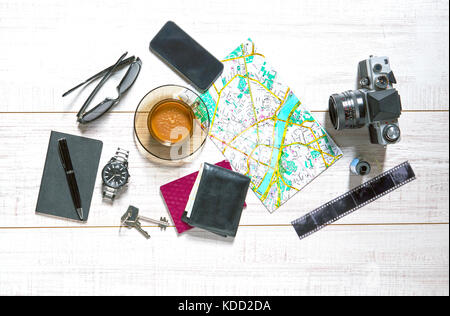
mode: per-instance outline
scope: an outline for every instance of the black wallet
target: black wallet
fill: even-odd
[[[190,225],[204,229],[225,237],[230,236],[234,237],[237,231],[249,185],[250,178],[239,173],[214,165],[204,163],[203,167],[200,171],[198,175],[182,218],[183,221]]]

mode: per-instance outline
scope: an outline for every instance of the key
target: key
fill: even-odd
[[[156,224],[162,229],[160,230],[165,230],[169,225],[169,224],[168,220],[164,217],[161,217],[160,220],[156,220],[142,216],[138,216],[139,219],[144,221]]]
[[[130,228],[133,227],[138,230],[141,234],[143,234],[145,238],[150,239],[151,236],[144,230],[143,230],[139,221],[138,220],[133,222],[127,221],[124,223],[130,227]]]
[[[155,220],[147,217],[139,216],[139,209],[135,207],[130,205],[128,209],[122,217],[121,220],[122,224],[130,228],[134,227],[144,235],[147,239],[150,238],[150,235],[142,229],[140,221],[141,220],[153,223],[158,225],[162,229],[160,230],[165,230],[169,224],[168,220],[162,216],[160,220]]]
[[[144,230],[142,228],[138,218],[138,212],[139,210],[135,207],[130,205],[128,209],[122,217],[121,220],[122,225],[123,225],[131,229],[131,228],[135,228],[136,229],[141,233],[148,239],[150,238],[150,235]]]

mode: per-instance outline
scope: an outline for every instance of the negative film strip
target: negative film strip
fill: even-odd
[[[296,231],[300,239],[302,239],[319,230],[325,226],[368,204],[382,196],[411,181],[415,179],[415,175],[409,163],[407,161],[387,171],[342,195],[296,220],[291,223]]]

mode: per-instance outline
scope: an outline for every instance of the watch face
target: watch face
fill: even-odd
[[[126,184],[129,177],[128,171],[126,167],[123,163],[119,162],[110,162],[103,168],[102,175],[103,182],[110,187],[114,188],[118,188]]]

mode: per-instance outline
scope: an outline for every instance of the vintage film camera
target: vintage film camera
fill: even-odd
[[[392,86],[397,82],[391,69],[388,57],[371,57],[358,63],[358,89],[331,95],[329,99],[329,112],[332,123],[336,130],[340,130],[350,128],[359,128],[368,125],[369,129],[371,143],[385,145],[395,143],[400,140],[400,131],[397,118],[398,119],[402,110],[400,97],[397,90]]]

